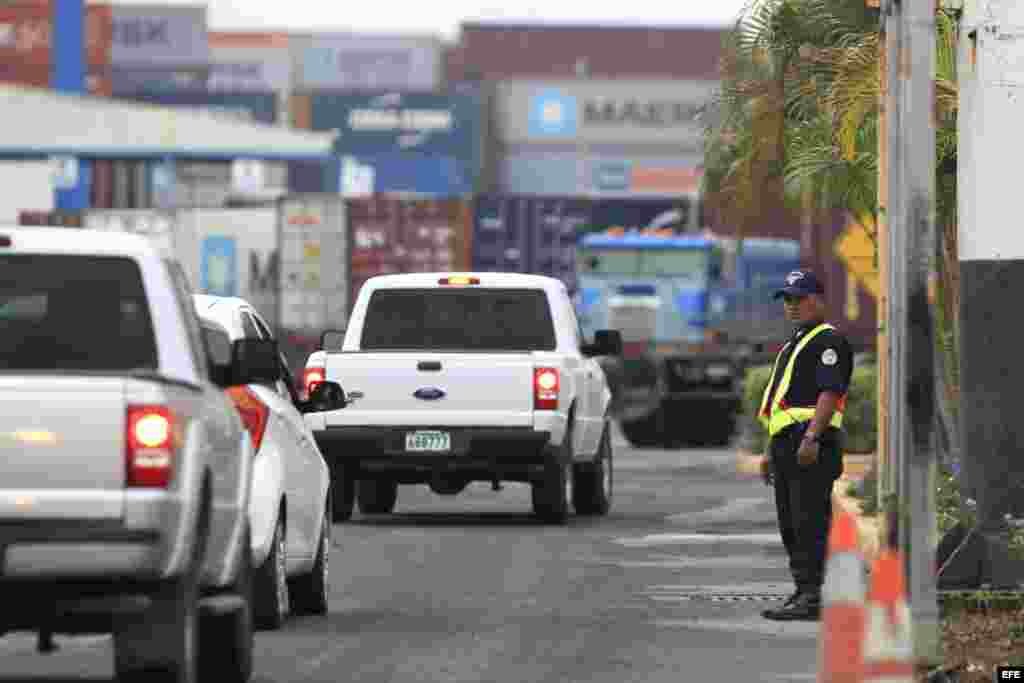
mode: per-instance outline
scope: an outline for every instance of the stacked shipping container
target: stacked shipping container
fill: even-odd
[[[355,300],[361,287],[369,278],[379,275],[407,272],[462,271],[470,269],[470,248],[471,212],[468,204],[460,200],[409,200],[374,197],[362,199],[350,199],[347,203],[347,214],[353,242],[352,261],[351,302]]]
[[[0,82],[32,87],[49,88],[51,73],[51,45],[55,37],[52,17],[53,7],[49,1],[22,0],[9,3],[0,3]],[[110,5],[86,5],[85,36],[87,91],[95,95],[111,95],[112,14]]]

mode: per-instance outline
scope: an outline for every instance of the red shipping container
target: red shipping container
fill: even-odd
[[[91,207],[97,209],[107,209],[114,208],[113,200],[114,194],[114,162],[110,160],[97,159],[92,162]]]
[[[431,200],[406,202],[403,207],[403,241],[408,250],[408,268],[412,272],[456,271],[456,234],[459,227],[458,216],[453,213],[450,202]]]
[[[50,65],[19,64],[7,62],[0,62],[0,83],[44,89],[50,89]],[[109,69],[96,68],[88,73],[86,77],[86,93],[96,96],[110,97],[112,93],[112,81]]]
[[[30,67],[39,66],[49,66],[51,59],[52,19],[52,6],[48,1],[38,1],[31,2],[24,1],[0,5],[0,62],[9,65]],[[110,5],[86,5],[85,40],[86,59],[89,66],[109,67],[111,59],[111,49],[113,34],[112,13]]]

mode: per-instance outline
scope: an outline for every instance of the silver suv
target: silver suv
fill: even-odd
[[[182,269],[143,236],[71,229],[0,229],[0,606],[0,633],[25,629],[39,632],[41,652],[51,649],[53,633],[114,633],[116,674],[122,680],[191,682],[199,678],[245,683],[252,673],[251,547],[248,514],[253,462],[252,441],[225,389],[230,386],[277,380],[281,373],[274,343],[248,339],[235,343],[229,366],[212,365]]]

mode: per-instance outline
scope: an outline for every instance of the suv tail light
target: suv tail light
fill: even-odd
[[[321,367],[308,367],[304,369],[303,378],[303,388],[305,393],[304,400],[308,400],[316,386],[325,381],[325,368]]]
[[[132,405],[127,407],[126,434],[126,487],[133,487],[167,488],[171,482],[174,466],[174,460],[181,443],[180,425],[174,415],[167,407],[160,405]]]
[[[559,386],[559,374],[556,368],[534,368],[534,410],[556,410],[558,406]]]
[[[258,452],[263,439],[269,417],[269,407],[257,397],[251,389],[245,386],[236,386],[227,389],[227,393],[233,400],[245,426],[251,435],[254,451]]]

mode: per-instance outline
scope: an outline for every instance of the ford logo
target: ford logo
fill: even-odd
[[[437,400],[442,398],[446,395],[444,391],[438,388],[432,387],[427,388],[421,388],[414,392],[413,396],[418,399],[423,400]]]

